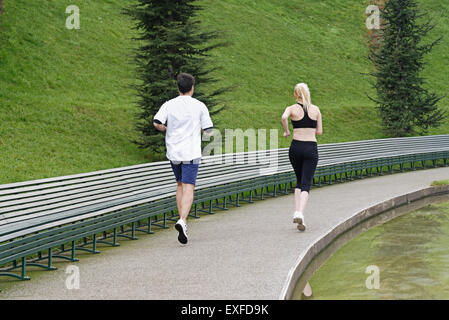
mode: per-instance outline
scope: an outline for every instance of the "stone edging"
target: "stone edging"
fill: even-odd
[[[278,300],[286,300],[291,299],[296,283],[314,257],[316,256],[339,236],[358,224],[368,219],[381,214],[384,212],[415,201],[432,196],[447,194],[449,194],[449,185],[445,185],[443,186],[438,186],[430,187],[402,195],[385,201],[364,209],[354,214],[349,218],[341,222],[331,230],[309,246],[297,259],[294,266],[291,268],[283,287],[283,288]]]

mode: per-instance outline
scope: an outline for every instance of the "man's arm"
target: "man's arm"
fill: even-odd
[[[203,134],[208,135],[206,136],[211,136],[213,133],[213,129],[215,128],[211,127],[209,128],[203,129]]]
[[[167,127],[163,124],[167,122],[167,105],[165,104],[164,103],[156,114],[153,119],[153,124],[156,129],[161,132],[166,132]]]
[[[166,126],[159,121],[160,120],[155,119],[153,123],[154,127],[159,131],[162,132],[166,132]]]
[[[209,112],[206,106],[204,104],[201,116],[201,126],[203,130],[203,134],[210,136],[213,134],[213,124],[209,114]]]

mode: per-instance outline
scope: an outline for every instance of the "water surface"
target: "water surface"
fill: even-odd
[[[375,227],[357,236],[337,250],[319,269],[309,281],[313,290],[312,299],[449,299],[449,201],[429,204],[422,208],[396,218]],[[368,266],[377,266],[379,270],[379,289],[368,289],[365,282],[369,276],[365,271]]]

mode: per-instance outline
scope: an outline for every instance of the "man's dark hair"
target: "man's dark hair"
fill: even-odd
[[[179,91],[183,94],[184,94],[190,91],[194,85],[195,83],[195,78],[191,75],[187,73],[180,73],[177,77],[178,87]]]

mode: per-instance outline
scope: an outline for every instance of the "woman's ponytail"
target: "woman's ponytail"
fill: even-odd
[[[306,83],[300,83],[295,86],[295,88],[294,93],[296,98],[301,97],[304,106],[304,110],[306,113],[311,105],[310,91]]]

